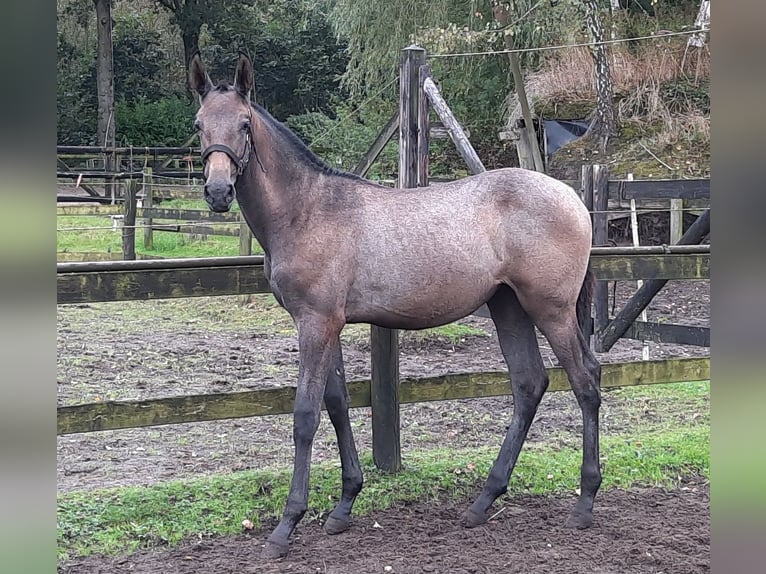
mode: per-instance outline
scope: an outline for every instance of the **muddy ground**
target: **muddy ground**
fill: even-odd
[[[502,512],[486,525],[468,531],[458,525],[456,518],[466,508],[463,502],[418,503],[358,518],[350,531],[336,537],[326,535],[317,523],[298,526],[287,559],[264,562],[260,554],[266,532],[258,531],[243,535],[190,541],[172,549],[156,549],[116,558],[95,556],[71,561],[59,569],[59,574],[197,574],[203,572],[250,574],[364,574],[371,573],[414,574],[437,573],[461,574],[530,573],[563,574],[694,574],[710,571],[709,485],[693,481],[672,491],[657,488],[607,491],[599,496],[594,526],[586,531],[567,530],[560,525],[572,506],[572,497],[521,496],[501,506]]]

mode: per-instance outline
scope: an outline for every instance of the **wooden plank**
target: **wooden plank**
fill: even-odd
[[[245,260],[233,257],[184,260],[138,261],[134,266],[111,262],[95,263],[63,263],[57,266],[57,292],[59,304],[107,301],[139,300],[197,296],[231,295],[270,292],[263,274],[262,257],[254,256]],[[663,279],[701,279],[710,277],[710,254],[680,254],[676,255],[601,255],[591,257],[591,266],[598,280],[632,280],[644,278]],[[146,288],[138,289],[142,284]]]
[[[56,151],[57,155],[66,156],[89,156],[113,153],[131,155],[134,157],[149,157],[157,155],[175,155],[196,154],[200,154],[200,149],[191,147],[171,147],[149,146],[124,147],[102,146],[75,146],[61,145],[56,147]]]
[[[675,255],[600,256],[596,255],[591,257],[591,267],[598,281],[624,280],[659,280],[708,279],[710,275],[710,254],[679,254]]]
[[[112,401],[57,407],[57,435],[162,425],[292,413],[296,387],[289,386],[263,390],[196,395],[129,401]],[[450,374],[440,376],[402,380],[400,398],[402,403],[467,399],[510,395],[508,373],[501,371],[494,372]],[[601,387],[605,389],[629,386],[710,380],[710,358],[704,357],[606,364],[602,365]],[[363,380],[348,383],[351,408],[368,407],[371,403],[371,381]],[[566,375],[560,367],[546,369],[550,379],[549,391],[565,391],[570,389]]]
[[[179,269],[164,272],[155,270],[57,274],[57,304],[112,301],[141,300],[206,296],[215,296],[260,293],[269,293],[270,289],[261,266],[225,268],[201,268]]]
[[[662,279],[651,279],[644,284],[629,300],[624,307],[597,338],[600,347],[608,351],[614,344],[626,331],[642,311],[665,284],[668,280]],[[708,210],[696,220],[682,237],[679,243],[687,245],[700,243],[710,230],[710,210]]]
[[[142,218],[165,219],[187,221],[208,221],[237,223],[241,222],[239,212],[231,211],[224,213],[219,213],[207,210],[172,209],[170,208],[139,208],[137,215]]]
[[[56,178],[67,179],[95,179],[112,181],[113,180],[122,180],[139,179],[143,176],[143,172],[118,172],[110,170],[104,170],[84,171],[76,171],[68,172],[56,171]]]
[[[674,180],[636,180],[632,181],[618,180],[610,182],[610,189],[619,190],[619,196],[623,199],[690,199],[710,199],[710,179],[676,179]]]
[[[208,226],[192,224],[152,224],[152,231],[170,232],[203,235],[240,237],[240,228],[227,226]]]
[[[202,200],[203,196],[203,193],[201,185],[191,185],[183,187],[173,187],[155,186],[153,193],[153,197],[156,199],[170,200],[175,199]]]
[[[681,344],[697,346],[710,347],[710,327],[704,327],[642,321],[635,321],[620,338],[624,338],[645,341],[651,341],[660,343]]]
[[[95,205],[75,205],[57,206],[56,210],[57,216],[99,216],[122,215],[124,214],[124,208],[120,205]]]

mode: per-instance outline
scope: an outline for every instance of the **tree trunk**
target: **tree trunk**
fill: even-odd
[[[597,0],[582,0],[585,11],[586,24],[592,40],[596,45],[592,47],[591,53],[594,60],[597,101],[596,115],[591,130],[591,134],[600,138],[605,149],[608,138],[617,132],[617,121],[613,101],[613,86],[607,49],[603,43],[604,39]]]
[[[115,137],[114,108],[114,77],[112,35],[111,0],[93,0],[96,8],[97,24],[97,89],[98,111],[97,134],[97,145],[114,145]]]
[[[708,28],[710,23],[710,0],[701,0],[700,9],[697,17],[695,21],[695,27],[701,29]],[[705,32],[700,32],[689,37],[687,44],[687,47],[696,47],[700,48],[705,46]]]
[[[184,52],[185,64],[188,67],[190,60],[195,53],[199,51],[199,46],[200,26],[184,26],[182,29],[182,39]]]

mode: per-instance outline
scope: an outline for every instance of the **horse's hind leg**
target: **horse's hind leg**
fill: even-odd
[[[599,457],[599,429],[600,387],[601,368],[577,324],[574,308],[567,312],[559,309],[560,313],[548,307],[548,311],[535,318],[537,325],[548,340],[561,365],[566,372],[582,412],[583,422],[583,456],[581,469],[580,495],[575,507],[566,524],[570,528],[588,528],[592,523],[592,512],[594,499],[601,483],[601,475]]]
[[[489,509],[494,501],[507,490],[509,480],[541,399],[548,385],[548,379],[540,353],[533,323],[530,317],[522,307],[515,293],[510,287],[502,286],[487,303],[496,327],[501,348],[509,370],[513,397],[513,415],[500,451],[481,493],[465,514],[464,521],[465,526],[472,527],[486,522]]]
[[[335,429],[338,443],[342,468],[342,494],[341,499],[326,521],[325,530],[330,534],[338,534],[350,528],[350,516],[355,499],[361,490],[363,483],[363,477],[348,414],[349,402],[349,397],[346,385],[340,341],[335,346],[332,362],[325,389],[324,400],[331,421]]]

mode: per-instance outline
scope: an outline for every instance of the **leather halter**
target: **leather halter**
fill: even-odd
[[[213,144],[204,149],[201,153],[201,159],[204,165],[209,157],[213,152],[221,152],[227,155],[237,167],[237,176],[241,175],[248,164],[252,150],[250,130],[248,129],[245,139],[245,146],[242,155],[238,156],[234,150],[225,144]]]

